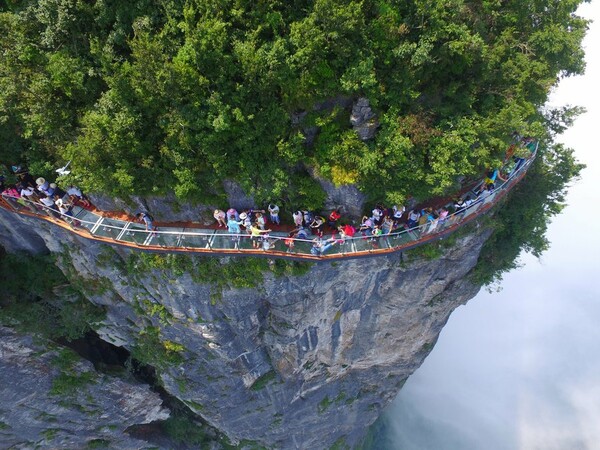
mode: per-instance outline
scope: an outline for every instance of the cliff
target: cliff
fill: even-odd
[[[158,395],[142,384],[98,374],[89,362],[79,360],[78,356],[69,350],[30,336],[20,336],[8,328],[0,327],[0,396],[2,403],[0,414],[0,447],[5,448],[50,448],[73,449],[105,447],[135,449],[148,448],[148,443],[128,436],[124,431],[130,426],[165,419],[170,416]]]
[[[262,271],[251,280],[230,276],[256,267],[255,259],[209,259],[137,254],[82,239],[42,221],[17,217],[0,210],[0,237],[4,242],[11,234],[35,233],[35,239],[41,239],[49,251],[59,253],[58,264],[68,277],[81,281],[90,302],[107,307],[107,317],[97,331],[104,340],[131,350],[134,356],[154,365],[166,390],[235,442],[250,440],[272,448],[327,448],[335,444],[358,445],[369,427],[431,350],[441,330],[453,310],[473,297],[479,289],[465,278],[475,264],[489,232],[483,228],[460,238],[436,260],[398,255],[313,265],[296,275],[292,267],[261,260]]]

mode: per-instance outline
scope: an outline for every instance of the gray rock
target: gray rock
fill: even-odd
[[[216,208],[211,205],[194,205],[188,202],[183,202],[178,200],[173,193],[168,194],[164,196],[151,196],[145,197],[135,196],[131,196],[128,202],[117,198],[113,198],[103,194],[91,193],[89,196],[91,202],[99,209],[105,211],[122,211],[132,216],[140,212],[149,212],[157,221],[172,222],[196,222],[204,224],[213,223],[212,212]]]
[[[256,207],[256,205],[253,197],[245,193],[241,186],[236,182],[232,180],[224,180],[223,185],[228,197],[228,205],[234,208],[239,211]]]
[[[57,241],[67,244],[72,262],[66,273],[74,272],[84,279],[106,278],[112,286],[106,291],[87,294],[90,301],[107,306],[107,316],[99,333],[104,340],[132,349],[147,326],[158,327],[162,342],[169,341],[183,346],[182,362],[161,367],[159,373],[166,390],[183,401],[208,423],[227,435],[234,442],[249,439],[271,448],[327,448],[340,440],[351,446],[358,445],[369,426],[396,395],[401,386],[427,356],[452,311],[476,294],[479,288],[468,281],[466,276],[475,265],[481,248],[490,233],[484,229],[462,238],[437,261],[415,259],[404,263],[399,254],[349,261],[316,264],[306,275],[277,277],[268,271],[254,289],[219,288],[195,282],[189,273],[177,274],[160,269],[141,273],[126,273],[118,268],[117,259],[127,256],[128,250],[118,249],[113,265],[98,265],[98,256],[107,250],[101,243],[80,240],[62,229],[49,225],[36,228],[50,250],[63,251]],[[220,264],[233,263],[242,267],[251,260],[245,258],[220,259]],[[164,314],[150,314],[147,304],[164,308]]]
[[[364,141],[372,139],[375,136],[379,123],[375,114],[370,107],[369,100],[364,97],[360,97],[353,105],[350,121],[354,129],[358,134],[360,139]]]
[[[366,196],[354,185],[346,185],[336,186],[331,182],[318,176],[311,170],[311,175],[317,180],[327,195],[324,207],[326,211],[330,211],[340,207],[344,216],[355,220],[359,220],[363,213]]]
[[[24,252],[34,254],[43,254],[48,252],[45,242],[37,232],[37,226],[42,223],[42,220],[37,220],[33,219],[25,223],[15,214],[7,211],[3,208],[0,208],[0,242],[8,252],[14,253],[19,252]]]
[[[2,400],[0,410],[0,448],[11,448],[82,449],[102,442],[106,448],[136,449],[149,448],[149,442],[132,438],[124,431],[131,426],[169,418],[169,411],[162,406],[162,401],[158,395],[150,391],[148,387],[132,381],[126,381],[96,373],[91,363],[81,360],[66,368],[56,364],[55,360],[63,349],[38,337],[22,336],[7,328],[0,327],[0,396]],[[59,380],[63,380],[62,389],[55,388]],[[74,381],[80,377],[86,381],[78,384]],[[52,393],[53,385],[56,391]]]

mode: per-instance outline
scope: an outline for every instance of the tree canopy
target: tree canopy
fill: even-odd
[[[355,183],[373,199],[392,202],[446,192],[460,175],[473,175],[500,163],[511,131],[540,136],[548,133],[548,122],[540,110],[557,79],[584,71],[582,40],[588,24],[574,13],[582,0],[282,0],[247,2],[236,0],[7,0],[0,2],[0,160],[5,163],[26,162],[35,173],[45,174],[69,160],[78,182],[85,189],[118,195],[163,193],[172,189],[179,198],[201,201],[221,193],[221,179],[234,179],[259,200],[278,197],[293,198],[315,208],[322,197],[308,170],[339,183]],[[349,98],[368,97],[381,125],[374,139],[362,142],[350,125],[348,109],[317,107],[340,96]],[[319,130],[315,141],[307,145],[305,133],[314,126]],[[299,123],[291,118],[300,112],[307,113]]]

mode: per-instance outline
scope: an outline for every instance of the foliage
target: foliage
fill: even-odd
[[[136,360],[159,369],[163,369],[170,366],[180,364],[184,359],[182,354],[185,350],[183,345],[167,340],[163,340],[161,336],[160,329],[156,327],[149,326],[141,330],[138,335],[134,346],[131,352],[131,356]]]
[[[93,439],[87,442],[86,447],[88,449],[95,449],[110,448],[111,444],[110,440],[96,438],[98,439]]]
[[[276,198],[291,205],[318,208],[325,198],[320,186],[307,174],[313,170],[339,184],[356,183],[375,200],[399,202],[410,194],[421,198],[451,190],[458,175],[474,175],[501,160],[507,137],[514,129],[528,135],[548,125],[539,110],[558,78],[582,73],[584,65],[581,43],[588,24],[574,13],[582,0],[543,1],[385,0],[239,2],[232,0],[134,0],[130,2],[67,0],[23,1],[0,4],[0,137],[3,143],[0,160],[7,164],[25,162],[39,175],[51,176],[54,168],[70,160],[73,171],[64,181],[77,181],[84,188],[114,195],[157,194],[172,190],[182,199],[213,201],[222,194],[222,179],[235,179],[260,202]],[[375,140],[363,143],[349,127],[349,110],[327,106],[327,102],[340,96],[367,96],[379,117],[380,128]],[[319,131],[313,146],[305,144],[305,134],[314,125]],[[302,122],[291,120],[293,113],[308,112]]]
[[[213,440],[205,434],[202,427],[186,416],[179,415],[177,416],[173,416],[161,423],[162,430],[172,439],[177,443],[202,446],[205,445],[209,445]]]
[[[16,327],[24,331],[40,333],[49,338],[63,337],[68,340],[80,338],[104,317],[104,310],[87,301],[68,281],[56,266],[51,256],[33,256],[21,254],[6,254],[0,247],[0,283],[3,287],[3,294],[0,300],[0,322],[5,325]]]
[[[328,396],[326,396],[319,402],[318,407],[318,412],[321,413],[325,412],[333,402],[334,401],[330,400]]]
[[[569,182],[578,176],[584,166],[575,161],[572,150],[566,148],[559,144],[555,144],[546,149],[529,170],[527,175],[513,191],[505,204],[494,217],[495,232],[484,246],[473,274],[474,281],[488,285],[501,280],[503,273],[515,268],[518,264],[518,256],[523,250],[539,257],[548,247],[549,243],[545,234],[550,219],[561,211],[565,204],[565,194]]]
[[[73,395],[79,391],[88,384],[93,382],[96,376],[95,371],[81,371],[75,367],[80,358],[75,352],[67,348],[62,348],[52,362],[61,372],[52,381],[52,386],[50,392],[53,395],[62,396]]]
[[[250,389],[254,391],[258,391],[263,389],[264,388],[273,380],[277,377],[276,371],[272,370],[262,375],[257,379],[255,381],[251,386]]]

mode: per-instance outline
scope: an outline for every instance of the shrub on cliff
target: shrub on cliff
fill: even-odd
[[[298,191],[299,182],[288,183],[293,172],[307,179],[306,166],[339,182],[353,181],[378,200],[398,201],[410,194],[421,197],[450,189],[459,175],[475,174],[500,161],[507,136],[515,129],[529,135],[546,126],[538,111],[557,78],[583,72],[582,40],[587,22],[573,14],[582,0],[542,1],[386,0],[237,2],[230,0],[87,2],[80,0],[23,1],[0,5],[0,50],[1,160],[6,163],[27,162],[38,175],[51,175],[50,167],[72,159],[73,174],[84,188],[120,195],[160,193],[173,188],[179,197],[201,200],[219,189],[222,178],[234,178],[260,201],[275,195],[313,203],[317,197],[310,187],[305,193]],[[348,111],[327,106],[340,97],[367,97],[378,115],[379,131],[374,139],[363,143],[350,128]],[[320,130],[313,145],[303,143],[314,125]],[[309,112],[303,120],[291,121],[293,113]]]

